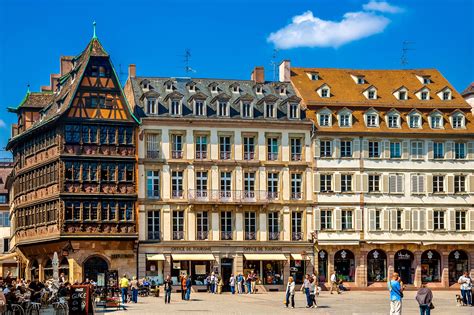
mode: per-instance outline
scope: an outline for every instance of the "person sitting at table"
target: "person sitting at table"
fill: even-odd
[[[45,287],[43,283],[39,281],[39,277],[35,277],[34,281],[33,281],[30,283],[28,288],[31,293],[31,301],[34,302],[39,302],[41,297],[41,292]]]

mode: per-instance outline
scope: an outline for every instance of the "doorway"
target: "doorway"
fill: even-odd
[[[108,270],[108,263],[102,258],[95,256],[87,259],[84,263],[83,282],[86,279],[92,280],[98,283],[99,278],[99,274],[100,275],[101,281],[99,281],[100,283],[104,282],[105,276],[105,274]]]
[[[404,284],[412,284],[413,282],[412,277],[413,273],[412,268],[412,264],[414,256],[413,255],[410,251],[406,250],[399,250],[395,255],[394,260],[394,264],[395,270],[399,275]]]
[[[221,259],[221,275],[224,285],[222,289],[224,291],[230,291],[230,289],[229,280],[233,272],[233,259],[231,258],[225,258]]]

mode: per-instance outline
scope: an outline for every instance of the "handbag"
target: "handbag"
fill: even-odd
[[[430,310],[435,309],[435,307],[433,303],[432,302],[429,304],[429,308]]]

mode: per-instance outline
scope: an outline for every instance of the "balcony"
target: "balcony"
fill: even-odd
[[[253,232],[245,232],[245,240],[256,240],[256,232],[252,231]]]
[[[302,198],[302,193],[300,192],[292,192],[291,195],[291,199],[294,200],[301,200]]]
[[[207,159],[207,151],[196,151],[195,156],[196,154],[196,159]]]
[[[173,231],[173,240],[184,240],[184,231]]]
[[[292,235],[292,240],[295,241],[299,241],[303,240],[303,233],[301,232],[293,232]]]
[[[278,192],[270,193],[266,191],[262,191],[256,190],[252,191],[238,190],[228,190],[224,191],[220,190],[188,190],[188,200],[192,202],[202,202],[245,203],[250,203],[267,202],[278,198]]]
[[[147,192],[147,197],[150,199],[160,199],[160,191],[158,190],[152,190]]]
[[[149,230],[148,235],[148,240],[159,241],[161,240],[161,233],[159,231],[151,232]]]
[[[159,151],[154,150],[152,151],[147,151],[146,154],[146,158],[153,159],[158,159],[160,156]]]
[[[208,236],[209,232],[207,231],[198,231],[197,234],[197,240],[208,240]]]
[[[268,236],[269,240],[279,240],[280,238],[280,233],[278,232],[269,232]]]
[[[229,160],[231,157],[231,152],[229,151],[221,151],[220,154],[220,159],[223,160]]]
[[[291,161],[301,161],[302,159],[302,157],[300,153],[297,154],[293,153],[291,155]]]
[[[270,200],[274,200],[278,199],[279,194],[276,190],[275,192],[267,192],[267,198]]]
[[[270,161],[274,161],[278,160],[278,153],[268,153],[267,156],[267,160]]]
[[[183,152],[182,150],[176,151],[178,150],[173,150],[172,153],[172,159],[182,159],[183,157]]]
[[[182,199],[183,197],[183,191],[181,190],[173,190],[172,193],[172,198],[175,199]]]
[[[232,240],[232,234],[234,234],[230,231],[221,231],[221,240]]]
[[[255,152],[244,152],[244,157],[243,155],[244,160],[254,160],[255,158]]]

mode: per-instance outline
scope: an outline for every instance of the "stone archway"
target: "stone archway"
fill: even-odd
[[[464,271],[469,271],[469,259],[468,255],[465,251],[461,250],[455,250],[450,253],[448,257],[449,283],[450,285],[456,283]]]
[[[92,256],[87,258],[84,262],[83,267],[83,282],[87,279],[97,282],[99,274],[105,274],[109,269],[109,265],[107,261],[103,258],[99,256]]]
[[[387,255],[383,250],[379,249],[374,249],[367,254],[367,280],[369,283],[378,282],[383,282],[387,281]]]

